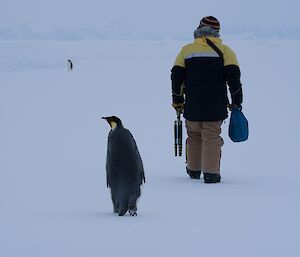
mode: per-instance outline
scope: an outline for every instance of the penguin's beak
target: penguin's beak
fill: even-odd
[[[112,122],[113,121],[110,121],[107,117],[103,117],[100,119],[105,119],[107,121],[111,128],[113,127]]]
[[[106,118],[108,117],[104,117],[100,118],[106,120],[109,124],[110,126],[110,121]]]

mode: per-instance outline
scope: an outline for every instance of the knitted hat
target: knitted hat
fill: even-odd
[[[197,27],[200,28],[204,26],[208,26],[218,31],[220,30],[220,24],[219,22],[215,17],[211,16],[207,16],[205,17],[200,21],[200,25]]]

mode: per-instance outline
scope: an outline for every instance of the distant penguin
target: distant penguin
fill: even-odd
[[[121,120],[115,116],[103,117],[109,124],[111,128],[108,136],[106,165],[107,185],[111,190],[111,194],[114,210],[114,212],[119,214],[119,216],[123,216],[128,211],[131,216],[137,216],[137,199],[141,196],[140,186],[145,182],[145,178],[142,160],[139,153],[135,140],[129,130],[123,127]]]
[[[73,68],[73,62],[72,64],[71,60],[68,59],[67,62],[67,66],[69,71],[71,71]]]

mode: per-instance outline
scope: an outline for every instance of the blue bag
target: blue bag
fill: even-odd
[[[248,138],[249,133],[248,126],[248,122],[242,111],[237,108],[233,108],[230,118],[229,131],[228,131],[230,139],[234,142],[242,142],[247,140]]]

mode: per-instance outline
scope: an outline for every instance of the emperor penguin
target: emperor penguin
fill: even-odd
[[[140,187],[145,181],[145,177],[143,165],[135,140],[129,130],[124,127],[120,119],[114,115],[109,117],[101,117],[108,122],[111,128],[108,137],[107,149],[106,168],[107,187],[109,187],[111,191],[111,196],[113,204],[114,212],[119,214],[119,216],[123,216],[128,211],[131,216],[137,216],[137,200],[141,194]]]
[[[71,71],[73,68],[73,64],[69,58],[67,61],[67,66],[69,71]]]

